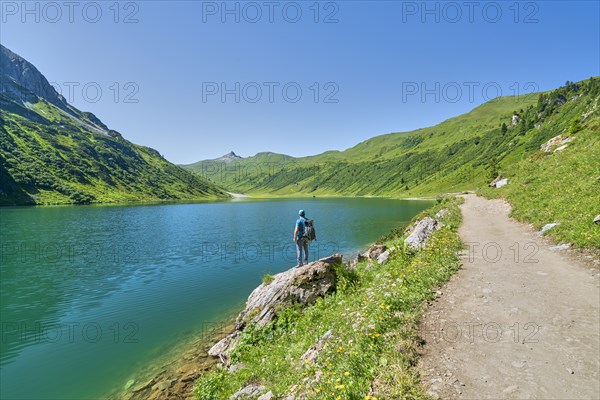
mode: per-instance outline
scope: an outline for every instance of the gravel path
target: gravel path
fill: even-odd
[[[597,269],[588,267],[562,251],[553,249],[528,226],[509,219],[510,206],[502,200],[488,200],[469,194],[461,208],[464,221],[459,231],[461,238],[471,248],[463,253],[463,268],[438,294],[437,300],[426,310],[422,325],[422,335],[426,342],[420,368],[424,384],[433,398],[492,399],[600,399],[600,275]]]

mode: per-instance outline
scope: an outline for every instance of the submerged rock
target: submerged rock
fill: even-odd
[[[414,249],[420,249],[426,245],[430,237],[433,232],[441,227],[441,223],[435,219],[430,217],[426,217],[416,223],[412,232],[405,240],[404,243],[408,246]]]

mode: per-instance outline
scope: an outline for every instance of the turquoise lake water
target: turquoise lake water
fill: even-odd
[[[1,288],[0,395],[1,399],[98,399],[122,387],[141,369],[172,351],[181,341],[199,334],[243,306],[248,295],[259,284],[264,274],[284,271],[295,265],[295,250],[292,238],[297,209],[305,209],[308,218],[315,219],[318,239],[311,247],[309,259],[314,260],[338,252],[350,256],[399,225],[403,225],[433,202],[356,198],[258,200],[244,199],[224,202],[121,206],[0,207],[0,282]]]

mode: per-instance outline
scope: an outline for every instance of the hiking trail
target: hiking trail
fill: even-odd
[[[424,385],[433,398],[490,399],[517,399],[532,398],[555,399],[600,399],[600,275],[598,270],[562,251],[551,249],[548,241],[535,233],[532,228],[509,217],[510,205],[502,200],[489,200],[468,194],[462,207],[463,223],[459,230],[460,238],[470,249],[463,252],[463,267],[438,293],[438,298],[426,309],[421,326],[421,333],[425,343],[419,367]]]

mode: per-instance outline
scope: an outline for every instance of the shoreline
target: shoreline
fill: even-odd
[[[208,350],[217,343],[235,331],[235,321],[244,306],[240,308],[233,307],[223,319],[216,323],[216,327],[207,332],[196,332],[187,340],[182,340],[158,359],[140,369],[135,370],[136,380],[132,384],[127,383],[124,388],[111,392],[107,399],[112,400],[120,399],[127,400],[157,400],[174,397],[180,399],[195,400],[193,393],[198,378],[206,371],[215,365],[221,363],[220,358],[208,356]],[[350,260],[371,246],[376,245],[378,238],[344,255]],[[403,229],[411,224],[401,225]],[[430,201],[434,199],[419,199]]]
[[[272,200],[283,199],[332,198],[357,198],[380,199],[405,200],[414,201],[433,201],[438,198],[455,195],[461,193],[448,193],[437,195],[418,197],[401,197],[370,195],[360,195],[326,194],[316,195],[299,193],[286,195],[276,195],[264,193],[256,194],[243,194],[230,192],[226,192],[231,197],[214,197],[190,199],[156,199],[142,200],[120,201],[94,202],[88,203],[47,203],[33,204],[29,203],[13,204],[0,204],[0,209],[5,208],[45,207],[100,206],[106,207],[115,206],[136,206],[159,205],[194,204],[205,204],[232,201],[240,199]]]

